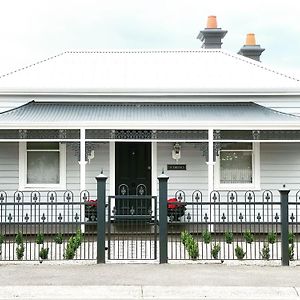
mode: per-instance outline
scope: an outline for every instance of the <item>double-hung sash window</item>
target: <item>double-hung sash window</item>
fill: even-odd
[[[22,189],[26,188],[57,189],[65,189],[65,184],[66,180],[65,169],[66,162],[65,155],[65,146],[57,142],[29,142],[25,143],[20,143],[20,188]]]
[[[216,171],[216,187],[219,189],[259,189],[259,143],[227,143],[222,145],[219,156]]]

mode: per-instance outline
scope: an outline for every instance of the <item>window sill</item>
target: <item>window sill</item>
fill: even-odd
[[[66,189],[66,185],[62,184],[59,184],[55,185],[31,185],[19,186],[19,191],[65,191]]]
[[[254,191],[259,191],[261,190],[260,185],[248,184],[217,184],[219,185],[215,185],[215,190],[218,191],[249,191],[247,190]]]

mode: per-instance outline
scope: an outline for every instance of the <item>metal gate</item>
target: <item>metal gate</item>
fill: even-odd
[[[141,195],[117,195],[117,196],[108,196],[108,218],[107,222],[108,254],[108,260],[157,260],[157,241],[158,233],[157,226],[158,222],[157,217],[157,196]]]

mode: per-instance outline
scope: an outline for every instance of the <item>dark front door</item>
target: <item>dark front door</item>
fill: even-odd
[[[141,142],[116,142],[115,147],[115,183],[116,181],[115,192],[116,195],[151,195],[151,143]],[[148,199],[144,201],[135,199],[124,199],[116,203],[117,214],[146,214],[151,206],[151,201]],[[144,189],[143,194],[140,188]],[[126,191],[124,194],[124,187]]]

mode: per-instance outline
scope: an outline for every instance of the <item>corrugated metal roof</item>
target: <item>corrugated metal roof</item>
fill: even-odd
[[[285,91],[296,90],[300,92],[300,84],[299,80],[278,72],[263,64],[237,54],[232,54],[223,50],[200,49],[202,50],[169,51],[68,51],[7,74],[0,76],[0,93],[9,91],[30,92],[166,92],[210,92],[257,91]]]
[[[15,109],[0,114],[0,126],[18,125],[30,124],[34,125],[45,124],[53,125],[62,124],[74,124],[78,126],[83,126],[86,124],[97,124],[102,125],[106,123],[116,124],[121,122],[125,124],[135,123],[148,124],[149,128],[158,123],[162,124],[175,123],[181,124],[200,123],[204,124],[233,123],[239,124],[248,123],[269,123],[280,124],[281,122],[290,123],[288,122],[300,124],[300,118],[295,116],[278,112],[264,107],[254,103],[162,103],[39,103],[32,101],[25,105]]]

